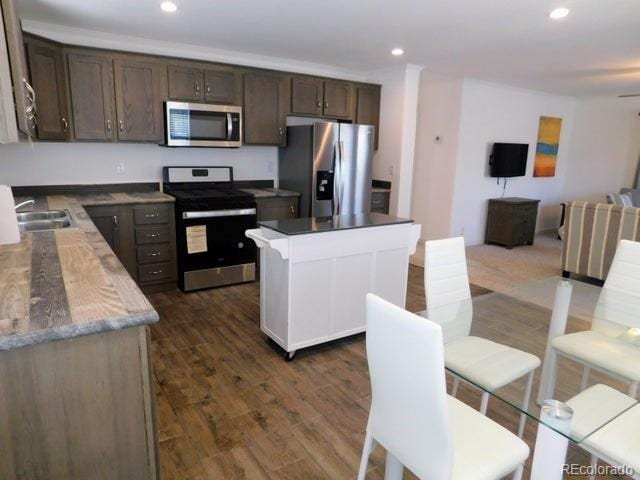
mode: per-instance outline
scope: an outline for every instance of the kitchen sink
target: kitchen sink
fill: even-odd
[[[44,220],[60,219],[68,217],[68,212],[64,210],[51,210],[49,211],[37,211],[29,212],[17,213],[18,222],[26,222]]]
[[[17,214],[19,232],[25,232],[43,231],[67,228],[76,226],[67,210],[52,210],[50,211],[26,212]]]

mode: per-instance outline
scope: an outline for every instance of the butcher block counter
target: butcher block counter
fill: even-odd
[[[167,202],[167,195],[157,192],[70,196],[58,195],[35,198],[36,204],[20,210],[68,210],[73,221],[71,228],[23,233],[19,244],[0,246],[0,406],[0,479],[158,478],[156,438],[148,324],[159,321],[158,315],[95,227],[82,205]]]

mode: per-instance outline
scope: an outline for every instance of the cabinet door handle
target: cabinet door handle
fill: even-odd
[[[106,128],[109,134],[112,130],[111,121],[112,120],[108,119],[106,121]]]
[[[66,118],[62,117],[61,119],[63,126],[63,130],[66,132],[68,129],[68,120],[67,122]]]
[[[279,136],[283,136],[283,129],[281,126],[278,130]]]
[[[319,111],[322,107],[322,102],[321,100],[317,100],[317,108]]]
[[[198,82],[196,82],[195,85],[195,90],[196,94],[199,94],[200,92],[200,86]]]
[[[122,134],[124,131],[124,124],[123,120],[119,120],[119,130]]]
[[[329,102],[325,102],[324,106],[326,110],[327,109],[329,108]]]
[[[27,79],[23,79],[23,82],[28,94],[28,98],[30,102],[30,105],[25,107],[25,113],[31,113],[31,112],[35,113],[36,109],[36,95],[35,91],[31,85],[25,80]]]
[[[116,215],[113,216],[113,220],[114,226],[116,226],[117,228],[118,224],[118,216]]]
[[[159,213],[155,213],[153,214],[145,214],[144,217],[147,218],[155,218],[159,217]]]
[[[156,238],[160,236],[160,234],[156,233],[147,233],[146,236],[148,238]]]
[[[160,252],[149,252],[145,254],[147,255],[145,256],[151,257],[155,257],[160,255]]]
[[[209,84],[206,84],[206,93],[211,93],[212,90]]]
[[[295,209],[293,205],[290,205],[290,211],[292,215],[295,215]]]
[[[163,270],[162,269],[158,270],[149,272],[150,275],[157,275],[163,273]]]

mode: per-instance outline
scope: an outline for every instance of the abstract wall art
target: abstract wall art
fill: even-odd
[[[534,177],[553,177],[555,174],[562,122],[561,118],[541,116],[539,122],[539,126],[534,167]]]

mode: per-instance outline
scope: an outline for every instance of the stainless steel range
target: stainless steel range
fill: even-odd
[[[256,245],[246,238],[244,232],[248,229],[255,228],[257,223],[255,199],[252,194],[233,188],[233,167],[185,167],[172,166],[163,168],[164,192],[175,197],[178,270],[178,283],[183,292],[255,280]]]

